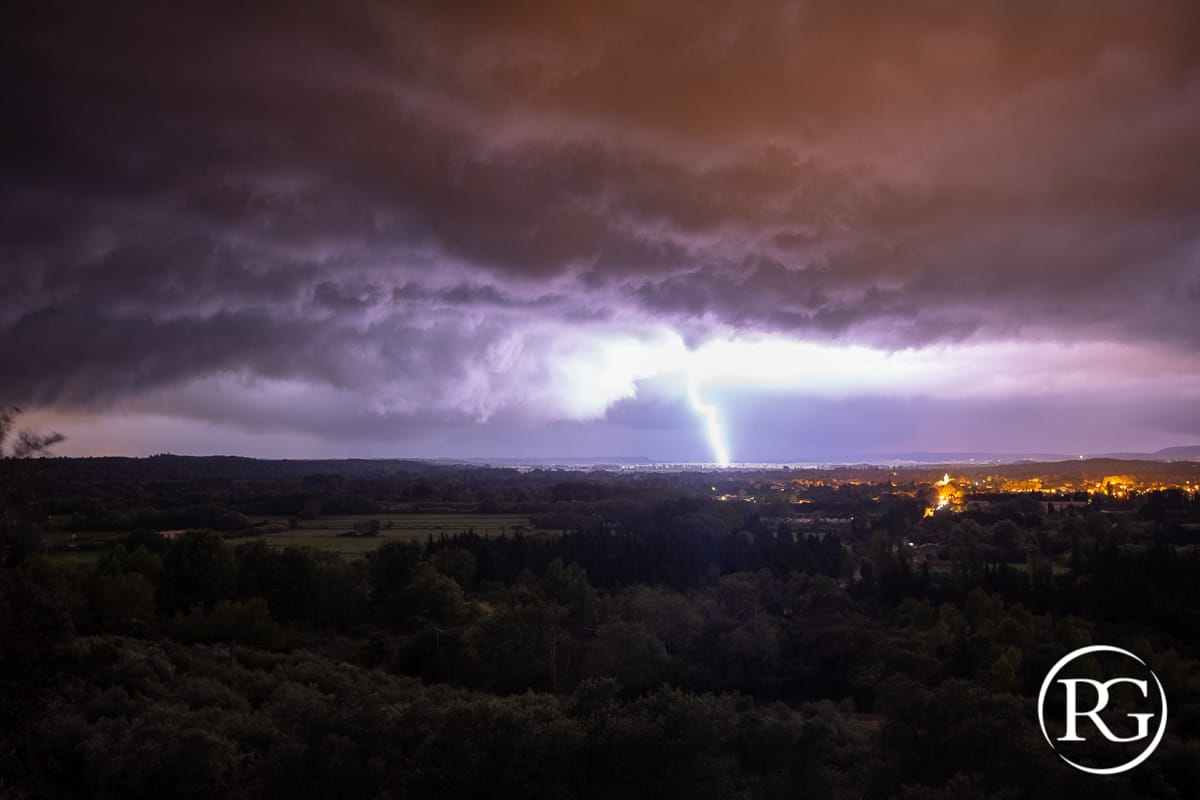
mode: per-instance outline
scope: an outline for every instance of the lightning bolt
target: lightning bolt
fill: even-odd
[[[730,464],[729,457],[722,433],[717,409],[715,405],[702,401],[699,392],[699,379],[693,374],[689,374],[688,381],[688,396],[694,411],[703,418],[707,437],[715,459],[719,466],[727,468]]]

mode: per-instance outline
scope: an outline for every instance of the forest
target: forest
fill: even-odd
[[[932,511],[929,483],[912,476],[800,485],[791,475],[532,470],[408,462],[265,462],[161,457],[135,460],[0,458],[0,797],[691,798],[1195,798],[1200,794],[1200,503],[1188,492],[1162,490],[1055,509],[1031,494],[997,498],[985,508]],[[1034,705],[1043,675],[1065,652],[1096,641],[1129,648],[1153,666],[1171,700],[1169,731],[1152,758],[1126,774],[1097,778],[1066,767],[1042,738]],[[411,535],[389,525],[419,513],[464,524]],[[305,545],[280,538],[340,516],[355,522]],[[481,532],[479,523],[493,514],[523,524]],[[368,545],[359,552],[339,551],[348,536]]]

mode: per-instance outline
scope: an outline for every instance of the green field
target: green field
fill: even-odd
[[[1063,575],[1071,572],[1071,566],[1056,561],[1052,561],[1051,566],[1052,574],[1056,575]],[[1027,562],[1007,562],[1004,565],[1028,574],[1029,570]]]
[[[488,538],[519,533],[546,535],[554,532],[534,529],[528,516],[515,514],[450,514],[339,515],[299,521],[300,528],[288,529],[288,517],[251,517],[255,525],[279,530],[269,533],[254,533],[255,528],[248,529],[248,535],[236,535],[229,538],[230,545],[262,540],[279,546],[304,545],[332,551],[348,556],[358,556],[375,549],[386,541],[399,540],[425,542],[429,537],[450,536],[469,531]],[[122,539],[127,533],[76,533],[54,529],[47,533],[47,542],[51,549],[51,557],[57,561],[93,561],[110,544]],[[380,528],[376,536],[345,536],[353,531],[355,523],[372,520],[379,520]]]
[[[349,555],[357,555],[373,550],[385,541],[400,540],[425,542],[429,537],[450,536],[469,531],[485,537],[492,537],[532,532],[532,526],[527,515],[429,514],[409,514],[380,516],[364,515],[331,516],[313,520],[300,521],[301,528],[234,539],[231,543],[262,540],[282,546],[290,544],[308,545]],[[365,537],[343,535],[353,531],[355,522],[377,519],[382,526],[376,536]],[[286,527],[287,518],[257,518],[255,522],[264,521],[269,524]]]
[[[59,563],[78,563],[83,564],[95,562],[104,551],[128,534],[126,532],[76,533],[50,527],[46,530],[44,538],[47,546],[49,559]]]

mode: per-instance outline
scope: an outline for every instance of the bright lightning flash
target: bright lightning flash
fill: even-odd
[[[728,452],[721,429],[718,411],[715,405],[702,401],[699,392],[699,382],[694,375],[689,375],[688,382],[688,396],[693,409],[704,419],[706,432],[711,447],[718,466],[727,468],[730,464]]]

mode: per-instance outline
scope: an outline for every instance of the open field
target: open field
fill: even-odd
[[[310,546],[353,557],[373,550],[389,540],[426,541],[429,537],[450,536],[470,531],[487,538],[520,533],[543,535],[558,532],[535,530],[528,516],[516,514],[392,514],[388,515],[339,515],[299,521],[299,527],[289,529],[287,517],[251,517],[256,527],[229,537],[232,545],[261,540],[280,546],[293,545]],[[56,561],[94,561],[103,550],[125,536],[128,532],[89,533],[51,530],[46,538]],[[380,526],[375,536],[348,536],[354,529],[355,524],[377,519]],[[255,533],[260,528],[274,532]]]
[[[49,559],[61,563],[93,563],[113,544],[124,538],[129,532],[83,532],[77,533],[49,527],[44,534]]]
[[[527,532],[533,528],[528,515],[514,514],[468,514],[444,513],[436,514],[339,515],[299,521],[299,531],[335,535],[353,530],[355,523],[378,520],[381,526],[380,535],[389,535],[394,538],[445,534],[450,535],[471,530],[483,536],[512,535],[519,530]],[[286,526],[288,521],[285,517],[251,517],[254,522]]]
[[[1067,564],[1056,561],[1051,562],[1051,571],[1056,576],[1067,574],[1071,572],[1071,567]],[[1029,572],[1029,566],[1027,562],[1007,562],[1003,565],[1012,568],[1028,574]]]
[[[385,516],[359,515],[330,516],[315,520],[302,520],[299,528],[236,538],[231,543],[261,540],[282,546],[293,544],[312,546],[350,556],[363,554],[390,540],[425,541],[430,537],[449,536],[471,531],[486,538],[532,532],[532,526],[527,515],[417,514]],[[376,536],[346,536],[354,530],[355,523],[373,520],[379,520],[380,528]],[[269,525],[286,527],[288,519],[260,518],[255,521],[266,521]]]

